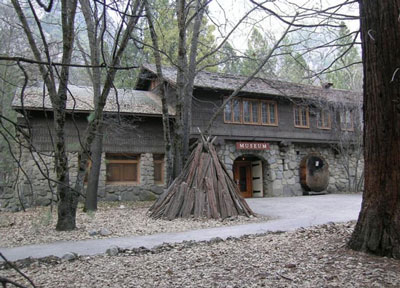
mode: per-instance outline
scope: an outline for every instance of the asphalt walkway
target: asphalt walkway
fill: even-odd
[[[237,237],[245,235],[277,231],[290,231],[299,228],[328,223],[329,222],[343,222],[357,219],[361,204],[361,194],[330,194],[326,195],[291,197],[255,198],[246,200],[255,213],[272,217],[273,219],[266,222],[256,223],[234,226],[213,228],[173,233],[164,233],[151,235],[89,240],[49,243],[51,244],[30,245],[12,248],[0,248],[1,253],[8,259],[12,261],[29,257],[37,258],[52,255],[60,257],[69,252],[77,253],[79,255],[93,255],[103,253],[112,246],[116,246],[124,249],[141,247],[152,248],[163,243],[173,243],[192,240],[198,241],[209,240],[215,237],[219,237],[225,239],[230,236]]]

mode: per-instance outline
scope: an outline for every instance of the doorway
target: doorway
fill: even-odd
[[[244,198],[250,198],[253,196],[252,185],[251,163],[250,161],[235,161],[234,166],[234,179],[237,184],[239,189],[241,193]]]
[[[263,167],[262,161],[258,158],[254,156],[250,155],[244,155],[237,158],[234,162],[233,167],[233,171],[234,179],[237,184],[241,194],[244,198],[259,197],[263,197]]]

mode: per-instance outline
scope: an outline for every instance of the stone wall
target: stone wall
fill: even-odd
[[[140,173],[140,180],[138,184],[134,185],[118,185],[114,184],[110,185],[106,185],[105,179],[106,175],[106,166],[105,159],[103,153],[101,177],[102,182],[99,183],[101,187],[104,191],[103,196],[105,201],[136,201],[155,200],[163,191],[164,186],[154,185],[154,177],[153,154],[149,153],[142,153],[140,156],[140,165],[139,169]]]
[[[328,162],[330,175],[327,192],[332,193],[344,192],[348,191],[348,177],[342,164],[343,158],[327,145],[323,146],[319,144],[291,144],[282,146],[277,143],[270,143],[270,150],[263,151],[236,150],[235,141],[226,141],[217,147],[218,154],[233,177],[233,164],[236,159],[244,155],[249,155],[259,158],[263,164],[263,197],[282,196],[302,196],[304,192],[300,184],[299,165],[302,158],[312,152],[317,152]],[[15,189],[6,187],[0,195],[0,209],[16,210],[20,209],[20,200],[25,206],[40,205],[49,205],[52,201],[57,201],[56,184],[48,180],[46,176],[55,180],[55,174],[53,166],[53,153],[34,153],[24,152],[21,163],[23,164],[24,172],[19,168]],[[162,192],[165,187],[154,184],[153,153],[140,153],[140,182],[134,185],[119,185],[106,183],[106,163],[105,154],[103,152],[98,194],[99,200],[116,201],[152,200],[157,198]],[[76,152],[68,153],[70,169],[70,182],[72,186],[76,177],[78,156]],[[37,166],[37,163],[41,163],[41,173]],[[362,174],[363,162],[358,173]],[[354,169],[354,158],[350,166]]]
[[[246,150],[236,150],[236,143],[227,141],[218,147],[218,153],[233,177],[233,164],[235,160],[242,156],[254,156],[262,160],[264,172],[264,180],[264,197],[279,196],[299,196],[304,194],[304,190],[300,183],[299,168],[300,162],[304,156],[312,152],[316,152],[323,156],[328,163],[330,172],[329,185],[327,189],[328,193],[348,192],[348,177],[342,163],[342,156],[338,154],[329,146],[307,144],[293,144],[281,146],[276,143],[270,143],[270,149],[266,151]],[[362,172],[363,166],[363,162],[361,161],[358,177]],[[350,167],[354,168],[355,158],[350,161]]]
[[[55,179],[55,175],[53,159],[53,153],[44,154],[30,153],[26,151],[22,156],[21,162],[24,167],[16,172],[16,184],[14,189],[10,187],[4,188],[0,196],[0,209],[15,210],[21,210],[21,201],[25,207],[48,205],[52,202],[57,202],[56,185],[57,184],[47,179]],[[154,179],[153,154],[149,153],[141,153],[139,162],[140,180],[138,184],[134,185],[119,185],[106,183],[106,164],[105,153],[103,153],[99,181],[98,196],[99,200],[114,201],[136,201],[155,200],[163,191],[164,187],[159,185],[154,185]],[[75,182],[78,168],[78,154],[75,152],[69,152],[68,157],[70,172],[70,185],[73,186]],[[38,168],[39,163],[40,169]]]

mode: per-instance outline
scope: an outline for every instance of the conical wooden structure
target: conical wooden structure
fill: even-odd
[[[174,181],[171,185],[158,199],[150,209],[150,217],[156,218],[162,218],[171,220],[177,218],[206,218],[223,219],[241,215],[248,216],[255,215],[241,195],[237,186],[233,180],[229,175],[225,166],[219,159],[212,141],[201,136],[201,140],[190,156],[182,172]]]

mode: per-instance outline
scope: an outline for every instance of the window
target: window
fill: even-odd
[[[157,184],[164,184],[164,154],[153,154],[154,172],[154,183]]]
[[[247,124],[258,124],[259,122],[259,101],[251,100],[244,100],[242,101],[243,105],[243,122]]]
[[[140,155],[133,154],[113,153],[106,153],[106,183],[139,183],[139,159]]]
[[[300,128],[309,128],[309,112],[307,107],[297,106],[298,105],[294,106],[294,126]]]
[[[262,118],[261,116],[262,122],[261,120],[262,125],[276,125],[278,124],[277,113],[277,106],[275,102],[271,101],[261,101],[261,112]]]
[[[278,120],[277,105],[275,101],[256,100],[250,99],[235,99],[228,102],[225,107],[224,114],[224,123],[239,123],[257,125],[271,125],[278,126]]]
[[[241,123],[241,101],[237,99],[235,99],[230,101],[226,104],[224,114],[224,118],[225,122],[230,123]]]
[[[232,101],[233,105],[233,122],[236,123],[240,123],[241,121],[241,104],[239,100],[236,99]]]
[[[317,114],[317,127],[320,129],[331,129],[331,115],[329,111],[324,110],[320,110]]]
[[[341,129],[345,131],[352,131],[354,130],[354,126],[353,112],[352,110],[347,110],[347,109],[345,110],[340,112],[340,117]]]

